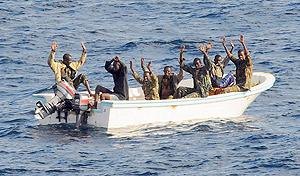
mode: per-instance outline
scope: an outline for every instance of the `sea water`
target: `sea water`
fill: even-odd
[[[28,1],[0,1],[0,71],[1,75],[0,98],[0,175],[298,175],[300,167],[300,101],[299,81],[300,27],[300,2],[295,0],[287,1],[280,0],[272,1],[227,1],[219,0],[199,1],[157,0],[135,1],[98,1],[94,0],[80,1],[69,0],[61,1],[56,0],[52,1],[32,0]],[[85,42],[88,52],[86,64],[79,71],[86,74],[93,89],[99,84],[109,88],[113,87],[112,77],[104,70],[104,62],[117,55],[127,64],[133,59],[137,70],[141,73],[139,66],[140,57],[144,57],[147,62],[151,60],[155,74],[162,74],[163,66],[172,65],[175,73],[179,71],[178,58],[180,45],[186,45],[185,59],[188,64],[196,57],[202,58],[202,54],[197,50],[197,45],[211,41],[214,45],[209,54],[212,59],[216,53],[226,56],[219,39],[225,34],[228,44],[231,37],[235,43],[234,55],[241,47],[238,40],[239,34],[243,34],[253,59],[254,71],[270,72],[277,78],[273,87],[259,96],[241,117],[231,120],[214,120],[203,122],[157,125],[147,125],[124,132],[109,132],[100,128],[87,127],[77,130],[71,125],[38,126],[33,116],[36,99],[32,97],[33,93],[51,86],[54,81],[53,73],[47,64],[51,42],[55,40],[58,44],[56,58],[61,60],[63,53],[71,53],[75,61],[81,54],[80,41]],[[129,83],[131,87],[139,86],[130,74]],[[234,64],[230,63],[225,72],[235,70]],[[185,78],[191,77],[185,72]]]

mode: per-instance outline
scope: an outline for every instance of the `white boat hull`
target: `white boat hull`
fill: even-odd
[[[137,100],[143,97],[141,88],[131,88],[130,91],[131,100],[127,101],[103,101],[98,105],[98,109],[93,109],[90,113],[86,123],[97,127],[109,128],[120,128],[140,125],[152,123],[181,122],[183,121],[194,120],[204,121],[209,120],[229,118],[241,116],[247,108],[256,98],[260,93],[272,87],[275,80],[274,76],[270,74],[258,72],[253,74],[253,83],[258,84],[250,89],[252,90],[245,92],[238,92],[218,95],[210,96],[206,98],[177,99],[171,100]],[[38,119],[41,126],[42,125],[66,123],[64,119],[59,120],[57,117],[57,113],[55,113],[43,119]],[[67,119],[67,123],[76,123],[76,117],[74,113],[71,113]],[[192,80],[183,80],[180,86],[187,86],[191,87],[192,83]],[[41,96],[47,99],[51,98],[53,95],[40,94],[36,96]]]

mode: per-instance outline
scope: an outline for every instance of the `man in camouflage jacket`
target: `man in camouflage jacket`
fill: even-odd
[[[151,68],[151,61],[147,66],[148,70],[145,69],[144,64],[144,58],[141,58],[141,66],[144,72],[144,74],[143,78],[134,70],[132,61],[130,61],[130,66],[132,73],[133,77],[141,84],[142,84],[142,88],[145,96],[145,100],[158,100],[160,99],[159,94],[159,89],[158,78],[153,72]]]

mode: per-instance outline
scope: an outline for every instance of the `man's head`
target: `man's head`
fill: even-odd
[[[245,55],[244,50],[240,49],[239,51],[238,49],[238,55],[239,59],[244,60],[245,59]]]
[[[199,69],[203,67],[202,63],[201,62],[200,58],[195,58],[193,62],[196,69]]]
[[[145,71],[144,74],[144,81],[146,82],[150,80],[150,72],[149,71]]]
[[[69,54],[64,54],[63,57],[63,62],[65,65],[69,65],[72,61],[72,56]]]
[[[172,72],[172,67],[170,66],[165,66],[164,69],[164,76],[167,76],[165,77],[170,78],[173,73]]]
[[[214,63],[216,64],[220,64],[221,63],[223,59],[221,55],[216,55],[214,59]]]

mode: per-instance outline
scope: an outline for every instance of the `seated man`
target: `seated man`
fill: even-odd
[[[224,69],[228,63],[229,62],[229,58],[227,56],[224,60],[221,55],[216,55],[213,63],[208,57],[208,50],[212,48],[212,44],[210,43],[208,43],[205,47],[199,46],[199,50],[203,53],[204,57],[204,64],[208,66],[210,69],[210,74],[212,85],[215,88],[222,88],[226,87],[235,83],[235,78],[233,74],[231,72],[229,73],[224,77]],[[231,42],[231,52],[233,51],[234,45],[232,41]]]
[[[120,60],[118,56],[117,56],[112,59],[113,60],[107,61],[106,61],[105,65],[105,69],[110,73],[113,75],[114,85],[113,91],[110,90],[100,85],[97,86],[95,90],[95,102],[99,102],[99,98],[102,100],[128,100],[129,98],[129,93],[128,80],[127,75],[128,73],[126,65],[122,62]]]
[[[253,67],[252,60],[250,56],[250,54],[246,46],[243,35],[240,35],[240,42],[243,46],[244,50],[239,49],[238,54],[239,59],[235,58],[229,50],[227,49],[226,44],[226,39],[224,36],[222,43],[227,54],[227,57],[229,57],[231,61],[235,64],[236,68],[236,85],[230,87],[224,88],[224,89],[221,93],[237,92],[250,90],[251,86],[251,80],[253,71]]]
[[[142,88],[145,96],[145,100],[158,100],[160,99],[158,91],[159,86],[158,83],[158,79],[156,75],[152,72],[151,65],[151,61],[147,66],[148,70],[147,71],[144,67],[144,58],[141,58],[141,66],[144,72],[144,74],[143,78],[140,77],[138,73],[134,70],[132,61],[130,61],[130,66],[132,73],[133,77],[141,84],[142,84]]]
[[[54,42],[51,45],[51,52],[48,59],[48,64],[54,73],[56,82],[58,82],[62,80],[65,80],[72,84],[73,84],[74,88],[77,90],[80,84],[83,83],[90,95],[92,95],[89,84],[88,83],[87,77],[83,74],[78,75],[75,79],[75,77],[77,72],[80,67],[85,63],[87,55],[86,47],[85,47],[83,42],[81,42],[81,46],[83,50],[82,53],[80,60],[72,62],[72,56],[69,54],[64,54],[63,57],[63,61],[55,61],[55,55],[57,48],[57,44],[58,43]]]
[[[183,78],[183,71],[180,67],[180,70],[178,74],[177,75],[173,73],[172,68],[171,66],[168,66],[164,67],[164,75],[160,75],[158,76],[159,88],[159,93],[160,99],[173,99],[175,93],[177,88],[178,88],[178,85]],[[184,46],[180,48],[180,55],[182,55],[183,54]]]
[[[178,74],[177,75],[172,72],[172,68],[171,66],[168,66],[164,67],[164,75],[160,75],[158,76],[159,88],[159,95],[161,99],[173,99],[173,97],[180,82],[183,78],[183,71],[180,67],[180,70]]]
[[[184,60],[183,54],[182,54],[181,54],[179,59],[180,65],[181,68],[185,71],[191,74],[192,74],[193,81],[194,85],[194,88],[184,87],[179,87],[176,92],[175,94],[175,98],[194,98],[201,97],[203,98],[208,96],[209,95],[209,91],[212,89],[211,82],[209,74],[209,67],[205,65],[202,64],[200,59],[199,58],[195,58],[193,62],[195,67],[195,68],[188,66],[184,63],[185,58]],[[184,48],[183,47],[182,52],[183,53]]]

